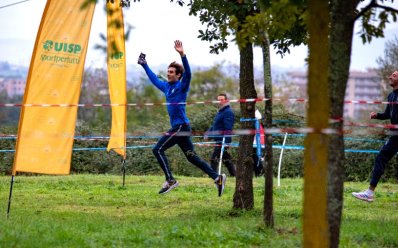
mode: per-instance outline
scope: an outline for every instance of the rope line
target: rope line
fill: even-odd
[[[175,102],[169,103],[163,102],[131,103],[109,104],[105,104],[97,103],[91,104],[87,103],[73,104],[66,104],[68,103],[60,104],[33,103],[20,104],[16,103],[0,103],[0,107],[103,107],[126,106],[141,106],[176,105],[183,105],[206,104],[216,104],[221,102],[216,100],[212,100],[210,101],[201,101],[179,102]],[[280,99],[282,98],[249,98],[247,99],[232,99],[228,101],[231,103],[237,103],[260,102],[270,101],[272,102],[279,101],[286,102],[284,101],[292,102],[296,102],[307,103],[309,100],[302,98]],[[357,100],[345,100],[344,103],[355,104],[398,104],[398,102],[379,101]]]
[[[304,146],[286,145],[273,145],[274,150],[275,149],[279,149],[298,150],[304,150]],[[73,148],[72,151],[105,151],[108,149],[105,147],[96,147],[92,148]],[[345,152],[352,153],[377,153],[380,151],[378,150],[367,150],[357,149],[359,150],[353,149],[345,149]],[[139,149],[148,148],[152,148],[156,145],[141,145],[137,146],[127,146],[124,148],[129,149]],[[200,146],[211,146],[205,142],[194,142],[193,144]],[[0,150],[0,153],[5,153],[9,152],[12,153],[16,151],[14,149],[10,149],[8,150]],[[239,146],[239,143],[229,143],[231,144],[225,146],[235,148]],[[255,146],[257,145],[253,144],[253,148],[257,147]],[[125,147],[120,147],[120,149],[121,149]]]
[[[6,8],[11,6],[20,4],[31,0],[23,0],[18,2],[17,2],[6,5],[0,6],[0,9]]]
[[[343,131],[338,129],[326,128],[312,128],[308,127],[298,128],[291,128],[270,128],[264,129],[264,133],[267,134],[290,133],[299,133],[306,134],[310,133],[331,135],[332,134],[342,135]],[[179,132],[176,136],[189,136],[196,135],[192,137],[198,136],[202,137],[206,132],[206,136],[211,137],[217,137],[221,136],[232,137],[242,135],[256,135],[256,129],[237,129],[226,133],[223,131],[196,132]],[[150,132],[152,138],[158,138],[165,135],[171,135],[171,133],[165,132]],[[10,139],[17,136],[14,135],[8,136],[0,135],[0,138]],[[64,138],[69,136],[62,135]],[[100,139],[101,137],[99,136],[96,138]],[[141,136],[144,137],[149,137],[147,136]]]
[[[92,141],[109,140],[111,136],[74,136],[74,139],[77,140]],[[385,140],[381,140],[362,138],[345,137],[344,140],[353,141],[373,142],[376,143],[385,143]],[[158,139],[162,136],[145,136],[139,135],[141,136],[126,136],[126,139],[140,139],[138,140],[147,139]],[[17,139],[17,135],[4,135],[0,134],[0,140],[13,140]],[[307,135],[303,134],[287,134],[288,136],[297,137],[304,137]],[[202,138],[205,136],[201,135],[197,135],[191,137],[195,138]],[[272,136],[285,136],[285,134],[272,134]],[[238,137],[238,135],[231,135],[231,137]],[[217,142],[213,142],[211,143],[215,143]]]

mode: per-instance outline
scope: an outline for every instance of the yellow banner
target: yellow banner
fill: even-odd
[[[18,172],[28,172],[48,174],[69,174],[77,111],[77,106],[62,106],[78,104],[86,54],[95,4],[90,4],[82,9],[83,0],[75,0],[62,1],[56,0],[48,0],[42,18],[36,39],[29,70],[23,103],[21,110],[13,169],[13,176]],[[59,106],[42,106],[47,105],[64,104]],[[29,106],[29,104],[37,104],[41,106]]]
[[[115,104],[112,107],[112,125],[110,138],[107,149],[108,152],[112,150],[121,155],[125,160],[126,156],[126,105],[127,101],[126,92],[126,65],[125,50],[124,29],[124,25],[122,8],[120,5],[120,0],[116,0],[113,4],[110,0],[107,4],[107,49],[108,79],[111,104]]]

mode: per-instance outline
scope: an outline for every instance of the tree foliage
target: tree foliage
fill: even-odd
[[[216,99],[217,94],[222,93],[226,93],[230,99],[239,97],[239,92],[236,86],[238,83],[237,78],[232,76],[231,72],[239,70],[233,65],[227,65],[227,66],[223,63],[219,64],[215,64],[209,68],[199,68],[195,71],[195,75],[192,79],[190,86],[190,98],[200,100],[207,100]]]
[[[371,42],[373,38],[380,38],[384,37],[384,31],[387,23],[393,22],[397,22],[398,14],[398,9],[391,7],[395,0],[372,0],[368,1],[360,0],[362,1],[357,0],[356,1],[358,8],[354,21],[360,20],[360,24],[361,28],[358,34],[362,39],[363,43]],[[360,4],[364,4],[362,8]]]
[[[290,51],[288,47],[305,44],[308,38],[304,20],[307,18],[305,1],[301,0],[297,1],[290,1],[286,0],[276,1],[267,1],[265,11],[260,11],[259,5],[258,1],[231,1],[191,0],[188,5],[190,6],[190,15],[198,16],[202,24],[206,24],[206,30],[199,30],[198,39],[211,42],[210,49],[210,53],[218,53],[228,48],[228,37],[232,42],[236,42],[239,46],[243,46],[247,43],[252,43],[260,46],[263,32],[267,32],[270,38],[270,42],[281,56]],[[238,21],[241,16],[245,18],[244,22]]]
[[[270,1],[264,5],[263,10],[253,15],[247,17],[246,23],[242,24],[237,36],[237,44],[244,44],[245,39],[249,40],[256,45],[262,45],[264,38],[265,33],[269,39],[268,43],[274,46],[275,52],[283,57],[285,53],[290,53],[290,47],[308,43],[308,34],[306,24],[308,17],[307,7],[305,1],[292,1],[282,0],[280,1]],[[236,28],[236,18],[232,18],[232,27]]]
[[[384,54],[383,56],[378,57],[376,61],[379,66],[377,70],[379,75],[382,79],[385,79],[387,75],[390,75],[393,71],[398,70],[398,36],[395,36],[393,40],[390,40],[385,43]]]

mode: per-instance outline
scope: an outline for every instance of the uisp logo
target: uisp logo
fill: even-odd
[[[70,53],[77,54],[81,53],[81,46],[78,44],[72,44],[74,43],[69,44],[64,42],[55,42],[51,40],[48,40],[43,43],[43,49],[48,52],[52,51],[61,52],[65,52]]]

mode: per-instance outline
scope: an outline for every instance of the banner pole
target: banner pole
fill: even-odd
[[[123,179],[123,183],[122,184],[124,188],[125,185],[125,176],[126,170],[125,163],[125,159],[122,160],[122,165]]]
[[[285,135],[281,150],[279,161],[278,168],[278,187],[280,186],[280,182],[281,166],[282,160],[284,149],[284,145],[285,147],[286,140],[288,133],[285,133]]]
[[[222,159],[224,151],[225,143],[225,135],[222,140],[222,144],[220,153],[219,166],[218,170],[218,174],[221,175],[221,171]]]
[[[7,214],[7,218],[8,220],[9,216],[11,204],[12,193],[14,181],[14,175],[12,175],[11,180],[10,187],[9,198],[8,203]]]

